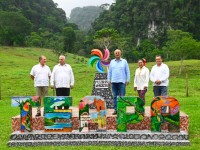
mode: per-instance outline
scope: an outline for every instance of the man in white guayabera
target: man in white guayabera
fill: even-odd
[[[72,69],[70,65],[65,63],[65,56],[63,55],[62,54],[59,58],[59,64],[55,65],[55,67],[53,69],[50,82],[51,84],[51,88],[56,88],[56,96],[70,96],[70,88],[71,90],[74,86],[74,75]]]
[[[150,73],[150,79],[153,83],[153,89],[155,98],[157,96],[167,96],[168,94],[168,89],[169,79],[168,81],[169,75],[169,69],[167,65],[162,62],[163,61],[161,56],[159,55],[157,55],[156,58],[156,65],[153,66]]]
[[[48,95],[49,80],[51,75],[51,73],[50,69],[46,64],[46,57],[44,56],[40,56],[39,59],[39,64],[36,65],[32,67],[30,74],[31,79],[35,80],[34,81],[34,86],[36,90],[36,96],[39,96],[41,101],[40,102],[40,106],[38,107],[36,117],[42,116],[41,115],[41,105],[44,97]]]

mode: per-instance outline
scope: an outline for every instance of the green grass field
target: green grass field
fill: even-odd
[[[58,56],[51,51],[51,50],[35,48],[0,47],[0,68],[1,88],[1,92],[2,100],[0,100],[0,149],[26,149],[26,147],[19,147],[11,148],[7,147],[7,143],[9,140],[11,132],[11,117],[19,114],[19,108],[15,108],[11,107],[11,96],[20,96],[33,95],[35,94],[35,90],[33,86],[33,81],[30,79],[29,74],[32,66],[38,63],[38,57],[41,55],[45,55],[47,58],[47,64],[52,70],[54,65],[58,63]],[[58,150],[65,149],[124,149],[137,148],[138,150],[143,149],[155,149],[153,150],[162,149],[199,149],[200,145],[200,101],[200,60],[185,60],[183,63],[183,71],[181,76],[178,75],[180,61],[166,62],[170,69],[170,75],[169,95],[176,97],[179,101],[181,105],[181,110],[188,114],[190,118],[190,127],[189,131],[191,146],[187,147],[121,147],[99,146],[91,146],[87,147],[83,146],[77,147],[37,147],[37,149],[45,150],[56,149]],[[70,95],[73,97],[73,105],[77,106],[81,98],[87,95],[91,95],[93,83],[95,72],[95,67],[87,67],[87,59],[77,56],[71,54],[67,54],[67,62],[72,66],[75,77],[75,86]],[[136,62],[129,65],[131,72],[131,84],[127,88],[127,95],[132,96],[136,96],[136,94],[133,90],[133,78],[135,70],[137,66]],[[152,87],[151,82],[149,85],[149,89],[146,95],[147,102],[146,105],[150,105],[151,100],[153,96]],[[186,97],[185,82],[186,84],[185,75],[187,71],[189,78],[189,97]],[[150,70],[154,63],[147,63],[147,66]],[[53,95],[53,92],[50,88],[49,95]],[[33,146],[28,149],[35,149]]]

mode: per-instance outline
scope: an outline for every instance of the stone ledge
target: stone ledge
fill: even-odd
[[[92,139],[99,140],[109,139],[116,140],[122,139],[120,140],[188,140],[189,138],[187,133],[186,132],[174,133],[164,133],[147,131],[141,130],[143,131],[135,130],[136,131],[131,130],[133,131],[123,132],[110,131],[108,132],[95,132],[81,133],[77,131],[74,131],[70,133],[64,133],[50,132],[38,131],[34,131],[30,133],[22,133],[18,131],[12,133],[10,137],[10,138],[12,141],[29,140],[44,140],[42,141],[49,140],[77,140],[75,139],[88,140]]]
[[[121,146],[186,146],[190,145],[189,137],[187,132],[174,133],[162,132],[164,133],[158,132],[153,132],[145,130],[129,130],[126,132],[106,131],[108,132],[96,132],[80,133],[79,131],[75,130],[70,133],[45,132],[40,130],[36,131],[34,131],[29,133],[17,131],[12,133],[10,137],[10,141],[8,142],[8,146],[14,147],[15,146],[81,146],[79,145],[85,146],[98,145]]]
[[[78,140],[69,141],[67,140],[63,141],[57,140],[53,140],[55,141],[13,141],[15,142],[11,141],[8,144],[8,146],[12,147],[17,146],[90,146],[94,145],[95,146],[99,145],[120,146],[189,146],[190,144],[191,143],[187,140],[179,141],[169,141],[161,140],[157,141],[153,140],[137,140],[133,141],[127,140],[86,140],[88,141]]]

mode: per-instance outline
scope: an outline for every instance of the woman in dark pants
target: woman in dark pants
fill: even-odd
[[[144,102],[145,105],[145,95],[147,91],[149,80],[149,70],[146,66],[145,68],[146,61],[145,59],[141,59],[139,60],[138,61],[138,65],[139,67],[137,68],[135,72],[134,83],[134,88],[135,92],[137,90],[139,96]]]

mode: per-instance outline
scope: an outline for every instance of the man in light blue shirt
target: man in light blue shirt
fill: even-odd
[[[118,49],[114,51],[115,59],[111,60],[111,62],[109,68],[108,75],[107,77],[109,84],[112,84],[112,90],[114,98],[114,107],[115,111],[114,111],[113,115],[116,115],[117,113],[117,96],[125,96],[126,90],[126,86],[129,84],[130,80],[130,72],[128,64],[126,60],[121,58],[121,51]]]

